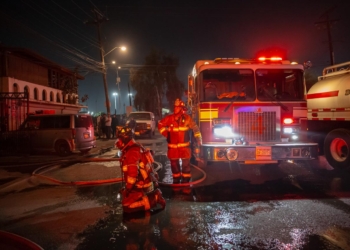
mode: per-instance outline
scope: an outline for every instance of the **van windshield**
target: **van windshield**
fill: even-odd
[[[134,120],[151,120],[150,114],[148,113],[130,113],[129,118],[129,119],[134,118]]]
[[[92,120],[91,116],[85,115],[75,115],[75,126],[76,128],[87,127],[93,126]]]

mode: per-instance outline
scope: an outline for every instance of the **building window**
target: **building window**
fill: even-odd
[[[38,100],[38,90],[36,87],[34,90],[34,99],[37,100]]]
[[[13,92],[19,92],[19,89],[18,84],[14,83],[13,86]]]
[[[56,102],[60,103],[61,102],[60,93],[57,93],[56,96]]]
[[[54,100],[54,95],[52,91],[50,93],[50,102],[53,102]]]
[[[24,87],[24,92],[28,94],[28,100],[30,98],[29,87],[27,86]]]
[[[45,101],[46,101],[46,90],[43,90],[42,93],[42,100]]]

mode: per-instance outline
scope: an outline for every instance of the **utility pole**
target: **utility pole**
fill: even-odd
[[[105,95],[105,103],[107,110],[107,114],[110,114],[110,104],[108,92],[108,88],[106,76],[106,67],[104,57],[105,57],[105,53],[102,42],[101,38],[100,25],[102,22],[107,21],[108,21],[108,19],[104,17],[104,15],[100,13],[100,11],[95,8],[92,10],[95,14],[95,20],[92,22],[85,22],[87,23],[91,23],[95,25],[96,25],[98,33],[98,39],[100,47],[100,54],[102,66],[103,80]]]
[[[130,88],[130,84],[128,81],[128,88],[129,102],[130,106],[132,106],[131,97]]]
[[[338,23],[336,22],[340,20],[338,19],[336,19],[330,20],[329,15],[329,13],[333,11],[336,7],[336,5],[328,10],[320,16],[320,19],[325,19],[324,21],[320,21],[315,23],[315,26],[319,28],[320,29],[321,27],[327,29],[328,41],[329,50],[331,66],[335,64],[333,46],[332,41],[331,32],[330,30],[333,24]]]

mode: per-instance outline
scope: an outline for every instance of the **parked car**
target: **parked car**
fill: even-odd
[[[131,120],[133,119],[136,123],[136,125],[134,129],[135,133],[135,136],[139,136],[148,135],[149,138],[153,138],[151,137],[155,134],[156,124],[155,117],[153,113],[151,112],[143,111],[140,111],[136,112],[132,112],[130,113],[126,122],[126,125],[129,126]]]
[[[20,131],[29,131],[31,151],[53,151],[62,156],[67,155],[76,150],[85,153],[95,147],[96,147],[96,138],[94,134],[94,129],[92,117],[87,114],[49,114],[45,115],[30,115],[23,123],[20,127]]]

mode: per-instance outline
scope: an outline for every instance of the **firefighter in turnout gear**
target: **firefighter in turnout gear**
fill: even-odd
[[[168,151],[167,155],[170,160],[173,179],[173,183],[184,183],[188,182],[191,178],[190,160],[192,155],[191,144],[192,131],[196,142],[195,155],[196,159],[199,159],[200,147],[202,143],[202,138],[201,134],[197,125],[188,114],[185,114],[186,108],[184,102],[176,98],[174,106],[174,113],[167,116],[162,119],[158,124],[158,130],[163,136],[167,138],[168,146]],[[180,158],[182,163],[180,164]]]
[[[153,157],[150,151],[145,149],[142,145],[136,142],[133,138],[133,129],[128,127],[123,127],[118,131],[118,135],[116,143],[116,147],[120,149],[122,153],[120,160],[120,164],[125,185],[121,192],[122,198],[122,205],[124,213],[129,213],[139,211],[147,211],[155,207],[159,204],[163,210],[165,207],[166,203],[158,186],[158,174],[154,169],[152,163],[154,162]]]

